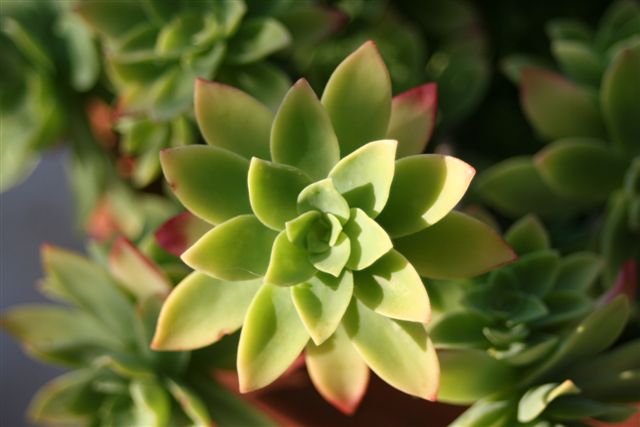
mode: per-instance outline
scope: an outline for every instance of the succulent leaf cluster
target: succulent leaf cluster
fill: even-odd
[[[559,71],[546,68],[530,60],[515,58],[506,61],[507,71],[519,85],[521,103],[525,114],[539,135],[551,143],[534,156],[511,158],[490,167],[478,180],[478,192],[486,203],[508,216],[520,216],[532,211],[547,219],[558,219],[599,208],[605,215],[600,247],[607,261],[607,281],[612,282],[625,262],[638,257],[639,222],[638,159],[640,152],[640,125],[637,119],[640,108],[640,94],[636,80],[640,72],[640,7],[633,1],[621,1],[611,6],[595,33],[580,21],[552,21],[548,27],[553,55],[559,65]]]
[[[177,198],[200,220],[185,216],[158,235],[175,243],[182,234],[182,260],[196,271],[177,286],[164,305],[153,345],[160,350],[202,347],[241,327],[237,366],[242,392],[264,387],[279,377],[304,350],[311,378],[323,396],[347,413],[354,410],[366,387],[369,367],[393,387],[423,398],[433,399],[438,386],[438,361],[425,327],[430,315],[430,303],[420,277],[456,278],[472,276],[514,259],[513,251],[489,226],[453,209],[464,193],[475,171],[467,164],[450,156],[421,154],[433,127],[434,85],[421,86],[392,99],[388,72],[373,43],[367,42],[337,67],[319,100],[304,79],[291,88],[275,114],[250,95],[221,83],[197,81],[194,112],[208,146],[193,145],[166,150],[161,153],[162,169]],[[211,228],[194,243],[185,246],[187,234],[197,238],[203,220]]]
[[[54,247],[45,247],[43,251],[44,266],[47,273],[40,290],[46,295],[65,304],[33,304],[15,307],[3,314],[1,326],[23,343],[26,352],[41,360],[72,369],[42,387],[33,399],[29,409],[29,418],[38,423],[56,424],[165,426],[170,425],[210,425],[214,421],[220,425],[272,425],[271,421],[259,412],[240,401],[210,378],[203,379],[203,373],[195,369],[188,352],[157,353],[149,348],[163,298],[172,289],[172,281],[158,265],[125,239],[120,239],[114,245],[107,262],[107,269],[86,257]]]

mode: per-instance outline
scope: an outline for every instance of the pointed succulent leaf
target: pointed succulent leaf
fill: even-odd
[[[426,147],[435,126],[437,109],[437,87],[435,83],[428,83],[409,90],[394,97],[392,101],[391,113],[386,138],[399,141],[396,156],[398,158],[422,153]]]
[[[318,346],[310,342],[306,348],[306,364],[309,375],[315,387],[324,398],[345,414],[353,414],[364,395],[369,381],[369,369],[350,341],[343,327],[339,326],[333,335]]]
[[[387,204],[377,220],[393,238],[414,233],[436,223],[453,209],[465,193],[476,171],[471,166],[455,157],[439,155],[418,155],[401,159],[396,162],[395,172]]]
[[[369,367],[383,380],[394,387],[408,394],[429,400],[435,400],[439,381],[439,365],[435,350],[423,325],[417,323],[394,320],[378,314],[368,308],[354,298],[347,311],[343,323],[351,341]]]
[[[347,267],[353,270],[361,270],[371,265],[391,249],[393,245],[385,230],[373,220],[362,210],[357,207],[351,210],[351,216],[348,222],[344,226],[344,232],[348,237],[351,243],[351,249]]]
[[[129,34],[129,30],[141,22],[143,22],[147,19],[143,5],[138,3],[124,3],[117,8],[113,7],[108,3],[103,2],[99,0],[90,0],[77,4],[76,9],[77,13],[94,29],[103,35],[109,38],[119,38],[124,35]]]
[[[490,320],[487,316],[475,311],[460,311],[448,313],[440,318],[437,323],[430,328],[430,335],[437,349],[476,348],[486,347],[487,341],[483,333],[483,329],[490,325]]]
[[[557,328],[565,325],[571,322],[582,319],[594,309],[594,302],[584,291],[568,290],[553,291],[545,297],[544,302],[550,313],[536,320],[531,324],[535,327],[546,328]]]
[[[584,292],[594,283],[602,270],[603,264],[602,260],[595,254],[587,252],[580,252],[571,254],[563,258],[560,262],[558,273],[556,277],[554,288],[556,290],[572,290]]]
[[[374,219],[382,211],[387,201],[394,174],[395,153],[397,142],[392,140],[380,140],[366,144],[340,160],[331,171],[329,175],[335,187],[344,197],[352,208],[360,208]]]
[[[316,272],[316,270],[310,261],[307,252],[291,242],[287,239],[287,234],[284,230],[276,237],[271,250],[271,257],[265,277],[265,282],[270,284],[288,286],[296,284],[311,278]]]
[[[229,282],[213,278],[202,273],[194,272],[177,285],[164,304],[161,311],[152,344],[152,348],[156,350],[183,350],[204,347],[219,340],[222,336],[235,332],[242,324],[249,305],[262,283],[262,278],[244,282]]]
[[[587,90],[566,79],[562,75],[538,68],[530,68],[523,70],[521,77],[521,100],[525,113],[536,129],[544,138],[554,139],[568,137],[588,137],[601,138],[606,137],[605,127],[598,107],[596,98]]]
[[[513,425],[512,402],[506,400],[498,401],[494,401],[490,399],[484,399],[478,401],[474,404],[453,422],[449,427],[509,427]]]
[[[553,40],[551,47],[554,56],[559,63],[563,71],[580,83],[598,87],[605,67],[602,60],[597,52],[585,42],[573,40]]]
[[[569,379],[561,383],[551,383],[538,386],[527,391],[522,397],[518,403],[518,421],[525,423],[535,420],[539,415],[543,413],[549,404],[554,400],[560,396],[568,394],[576,394],[580,391]]]
[[[527,254],[519,258],[518,262],[513,264],[510,268],[517,278],[518,287],[526,293],[540,297],[544,297],[552,289],[556,279],[560,260],[559,254],[555,251],[548,250],[544,250],[533,253]]]
[[[31,420],[38,423],[61,424],[77,423],[92,415],[97,411],[102,400],[100,395],[91,387],[91,382],[95,373],[90,369],[79,369],[62,375],[49,382],[37,392],[29,405],[28,415]]]
[[[340,158],[340,150],[338,141],[327,113],[306,80],[301,79],[293,86],[284,99],[276,115],[271,131],[271,140],[270,145],[272,159],[276,162],[294,166],[307,173],[312,179],[319,180],[327,177],[328,173]]]
[[[487,225],[465,214],[453,211],[436,224],[417,233],[394,240],[394,247],[407,258],[421,276],[433,278],[450,279],[471,277],[490,270],[514,260],[516,256],[514,252],[495,231]]]
[[[285,223],[297,216],[297,198],[299,194],[310,182],[309,177],[300,170],[294,167],[262,160],[254,157],[251,161],[248,176],[249,197],[252,209],[255,214],[262,223],[275,230],[281,230],[285,228]]]
[[[170,379],[167,379],[167,387],[174,399],[189,418],[193,425],[200,427],[208,426],[212,425],[211,417],[205,403],[202,400],[195,392],[186,386]]]
[[[603,78],[600,94],[603,112],[608,128],[611,133],[615,146],[619,151],[633,155],[640,154],[638,140],[640,140],[640,124],[637,119],[637,112],[640,108],[640,90],[637,84],[637,77],[640,73],[640,43],[634,46],[623,49],[615,58]]]
[[[208,144],[226,149],[236,153],[248,159],[254,156],[264,159],[269,159],[269,136],[273,115],[269,109],[251,96],[235,88],[218,83],[198,79],[196,83],[195,96],[195,115],[200,129]]]
[[[411,264],[398,252],[392,249],[379,259],[372,265],[364,270],[355,272],[355,295],[360,301],[379,314],[396,319],[424,323],[428,323],[431,315],[430,302],[425,288],[420,277]]]
[[[476,188],[483,201],[490,206],[511,217],[520,217],[529,213],[538,215],[543,218],[560,218],[571,214],[579,205],[571,202],[552,191],[542,178],[530,157],[516,157],[496,164],[484,171],[478,179]]]
[[[65,294],[71,297],[75,303],[101,322],[116,336],[125,342],[131,335],[131,326],[134,322],[133,317],[133,306],[107,274],[94,264],[79,255],[49,246],[44,246],[42,255],[46,272],[64,289]]]
[[[501,358],[510,365],[518,367],[530,365],[535,362],[540,361],[542,358],[547,356],[557,348],[559,339],[555,336],[545,336],[538,339],[532,339],[525,344],[523,343],[513,343],[512,346],[518,349],[517,351],[511,354],[507,351]],[[499,358],[496,353],[492,356]],[[521,348],[519,344],[523,345]]]
[[[161,151],[160,156],[163,172],[174,193],[181,203],[197,216],[213,224],[218,224],[238,215],[251,213],[247,185],[247,176],[249,168],[249,162],[237,154],[218,147],[198,145],[190,145]]]
[[[135,408],[136,424],[141,425],[160,426],[169,424],[170,408],[171,404],[168,393],[155,379],[136,379],[130,383],[129,389]]]
[[[237,32],[231,40],[229,44],[229,50],[226,58],[230,63],[239,64],[245,64],[257,61],[271,54],[288,46],[291,41],[291,37],[286,27],[276,20],[272,18],[254,18],[242,23]]]
[[[506,241],[518,255],[523,255],[527,253],[533,252],[550,248],[550,238],[544,226],[535,215],[527,215],[516,222],[507,230],[504,237]]]
[[[306,237],[310,229],[318,221],[319,221],[322,215],[319,211],[313,210],[303,213],[295,219],[288,221],[285,225],[288,240],[299,246],[305,247]]]
[[[596,46],[604,50],[617,42],[636,34],[640,31],[640,9],[635,2],[626,0],[613,3],[605,12],[602,18],[595,38]]]
[[[387,132],[391,109],[391,84],[388,71],[374,43],[370,41],[363,45],[343,61],[335,70],[329,79],[322,96],[322,103],[326,109],[332,122],[339,141],[342,155],[347,155],[368,142],[384,138]]]
[[[305,188],[298,196],[298,212],[302,214],[309,211],[316,210],[325,213],[330,213],[339,219],[343,224],[349,219],[350,215],[349,205],[336,188],[331,179],[325,179],[314,183]]]
[[[291,292],[291,297],[300,318],[313,341],[316,345],[320,345],[333,334],[340,323],[353,295],[353,274],[349,271],[344,271],[338,278],[322,273],[318,273],[313,277],[292,287]]]
[[[155,233],[155,239],[159,246],[166,251],[176,256],[180,256],[202,236],[211,229],[211,225],[187,211],[171,218],[161,225]]]
[[[625,171],[628,165],[628,161],[610,150],[605,144],[597,140],[577,138],[556,141],[537,154],[534,159],[536,166],[542,177],[552,190],[565,197],[585,201],[603,201],[610,195],[613,190],[622,186]]]
[[[467,349],[459,350],[445,350],[438,353],[441,366],[440,387],[438,391],[438,401],[455,404],[469,404],[512,386],[517,380],[517,371],[505,363],[495,359],[482,350]]]
[[[276,111],[286,93],[292,85],[288,75],[280,68],[267,62],[257,62],[255,63],[227,69],[223,67],[220,71],[217,77],[220,81],[249,93],[262,103],[272,111]]]
[[[309,260],[317,269],[333,276],[338,277],[343,270],[350,257],[351,251],[351,242],[347,236],[341,232],[335,244],[325,251],[320,253],[309,254]]]
[[[640,369],[640,360],[636,357],[640,349],[640,339],[637,338],[629,342],[619,345],[615,348],[595,357],[586,359],[574,366],[570,368],[567,374],[576,379],[578,385],[586,389],[593,388],[593,384],[597,384],[601,378],[594,376],[592,372],[599,372],[603,373],[606,371],[618,373],[635,369]]]
[[[109,258],[109,266],[111,274],[118,280],[121,285],[135,296],[140,301],[154,295],[164,297],[170,292],[172,285],[169,279],[163,271],[150,259],[145,255],[123,236],[116,240],[112,247]]]
[[[223,223],[208,232],[182,255],[182,260],[192,268],[223,280],[250,280],[264,275],[269,264],[271,248],[278,233],[266,227],[253,215],[241,215]]]
[[[516,298],[511,309],[512,311],[508,321],[515,324],[522,323],[528,323],[543,318],[549,313],[549,310],[541,299],[535,296],[529,295],[525,295],[520,298]]]
[[[294,361],[299,355],[309,340],[309,336],[302,322],[299,317],[292,301],[289,289],[268,284],[263,285],[254,298],[249,308],[240,337],[238,352],[237,366],[239,378],[240,391],[244,393],[261,388],[269,384],[279,377]]]
[[[638,410],[628,405],[615,404],[605,403],[580,396],[566,396],[550,403],[545,410],[545,414],[556,419],[571,420],[595,419],[609,423],[616,423],[625,421]]]

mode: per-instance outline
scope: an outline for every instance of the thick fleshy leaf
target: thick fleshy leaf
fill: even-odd
[[[473,405],[454,421],[449,427],[509,427],[513,426],[515,416],[512,412],[512,402],[508,401],[494,401],[486,399],[477,402]]]
[[[186,208],[199,217],[213,224],[218,224],[238,215],[251,213],[247,184],[247,176],[249,168],[249,161],[230,151],[218,147],[199,145],[190,145],[161,151],[160,158],[164,174],[175,195]]]
[[[559,63],[563,71],[575,80],[581,83],[590,85],[594,87],[599,87],[601,77],[605,67],[602,60],[597,51],[586,43],[581,41],[571,40],[553,40],[551,47],[554,56]]]
[[[285,228],[285,223],[297,216],[297,199],[299,194],[310,182],[309,177],[297,168],[286,165],[269,162],[254,157],[251,161],[249,169],[248,180],[249,196],[252,209],[255,214],[262,223],[275,230],[281,230]]]
[[[340,150],[338,141],[327,113],[306,80],[300,79],[291,89],[283,100],[272,125],[270,146],[272,159],[276,162],[292,165],[300,169],[316,180],[326,178],[328,173],[340,158]]]
[[[455,157],[439,155],[417,155],[398,160],[396,164],[395,171],[388,201],[377,221],[382,225],[392,237],[398,237],[414,233],[436,223],[452,210],[464,195],[475,173],[474,168]]]
[[[349,259],[351,252],[351,242],[347,236],[343,233],[341,233],[334,245],[330,247],[325,252],[310,254],[309,257],[310,262],[319,270],[332,275],[337,278],[343,270]]]
[[[610,195],[613,190],[622,186],[625,171],[628,165],[628,160],[617,155],[608,148],[601,141],[586,139],[573,138],[556,141],[537,154],[534,159],[536,166],[542,177],[552,190],[565,197],[587,201],[603,201]]]
[[[284,70],[268,62],[256,62],[256,63],[244,65],[241,67],[223,67],[216,78],[225,83],[242,90],[250,94],[272,111],[276,111],[286,93],[290,89],[291,83],[289,77]]]
[[[584,291],[566,290],[557,291],[555,290],[544,298],[544,305],[548,308],[549,313],[533,322],[531,325],[537,328],[558,328],[583,318],[591,312],[594,308],[594,301]]]
[[[266,227],[253,215],[242,215],[225,222],[208,232],[180,257],[188,265],[194,269],[224,280],[236,281],[241,280],[250,280],[264,275],[269,264],[271,248],[278,233]]]
[[[199,427],[209,426],[213,425],[209,413],[205,404],[195,392],[186,386],[167,378],[167,388],[175,400],[194,425]]]
[[[261,388],[269,384],[279,377],[295,360],[308,342],[309,336],[300,318],[292,301],[289,289],[268,284],[263,285],[256,295],[249,308],[240,337],[237,363],[240,391],[244,393]]]
[[[318,273],[313,277],[291,288],[291,296],[299,316],[307,331],[315,344],[320,345],[335,332],[351,300],[354,285],[353,274],[349,271],[344,271],[338,278],[322,273]]]
[[[131,28],[147,19],[145,13],[143,4],[125,2],[117,8],[111,4],[103,2],[99,0],[89,0],[77,5],[77,12],[93,29],[110,38],[117,38],[126,35]]]
[[[566,396],[562,399],[551,402],[545,410],[545,414],[555,419],[570,420],[581,420],[589,418],[608,423],[620,423],[626,420],[632,415],[637,412],[637,409],[629,405],[603,403],[599,401],[586,398],[581,396]],[[633,425],[628,423],[624,424]]]
[[[150,259],[125,238],[121,237],[116,240],[112,247],[109,258],[109,268],[112,275],[118,280],[121,285],[135,296],[140,301],[154,295],[164,297],[169,294],[172,285],[166,274]]]
[[[561,383],[551,383],[538,386],[529,390],[523,395],[518,404],[518,421],[525,423],[535,420],[547,407],[551,402],[560,396],[568,394],[576,394],[580,391],[569,379]]]
[[[640,73],[640,44],[636,43],[635,46],[626,48],[619,52],[603,78],[600,95],[603,113],[609,130],[613,138],[613,142],[620,151],[632,155],[640,155],[640,124],[637,118],[640,107],[640,89],[637,83],[637,77]]]
[[[308,211],[316,210],[325,213],[329,213],[335,216],[344,224],[349,218],[350,214],[349,205],[335,187],[331,179],[327,179],[313,183],[306,188],[298,195],[298,212],[301,214]]]
[[[383,209],[387,202],[394,174],[395,162],[395,151],[398,143],[393,140],[381,140],[366,144],[342,159],[331,171],[329,175],[335,187],[344,197],[352,208],[360,208],[374,219]]]
[[[230,41],[227,57],[228,61],[235,64],[245,64],[257,61],[287,46],[291,41],[291,37],[287,29],[279,22],[272,18],[254,18],[242,23],[238,31]]]
[[[44,267],[47,272],[64,291],[65,295],[69,297],[80,307],[84,309],[101,322],[124,342],[132,335],[131,326],[134,322],[132,304],[105,272],[85,258],[73,253],[49,246],[44,246],[42,254]]]
[[[544,297],[552,289],[556,279],[561,256],[556,251],[548,250],[544,250],[522,256],[516,263],[509,267],[516,276],[519,288],[526,293],[540,297]]]
[[[370,41],[363,45],[343,61],[335,70],[328,81],[322,96],[322,103],[329,114],[339,141],[342,155],[348,154],[365,144],[385,137],[388,127],[391,109],[391,85],[388,71],[374,43]]]
[[[271,250],[271,257],[265,277],[265,283],[284,286],[288,286],[296,284],[311,278],[316,272],[315,267],[310,262],[307,251],[290,242],[285,231],[283,231],[276,237]]]
[[[562,75],[539,68],[526,68],[521,75],[521,102],[526,115],[540,134],[546,138],[553,139],[568,137],[586,137],[603,138],[607,136],[604,125],[595,96],[585,89],[566,79]]]
[[[129,388],[130,393],[135,406],[135,410],[136,424],[141,425],[158,426],[167,425],[169,421],[171,403],[169,397],[169,395],[165,388],[154,379],[136,379],[130,383]]]
[[[273,115],[269,109],[251,96],[230,86],[200,79],[196,80],[195,98],[195,114],[201,132],[208,144],[220,147],[234,152],[248,159],[254,156],[264,159],[269,159],[269,137]]]
[[[569,201],[554,193],[542,178],[535,166],[532,159],[527,157],[516,157],[496,164],[483,172],[477,180],[476,188],[481,198],[490,206],[511,217],[519,217],[529,214],[536,214],[544,218],[561,218],[569,215],[582,206]]]
[[[397,158],[423,153],[435,127],[437,108],[437,87],[435,83],[429,83],[417,87],[393,97],[390,118],[386,138],[399,141],[396,153]]]
[[[210,277],[202,273],[194,272],[177,285],[164,304],[161,311],[152,344],[152,348],[156,350],[181,350],[201,348],[217,341],[225,335],[235,332],[242,324],[249,305],[262,283],[262,278],[244,282],[228,282]]]
[[[298,246],[305,247],[307,234],[317,221],[319,221],[322,215],[319,211],[312,210],[304,213],[292,220],[287,222],[285,225],[287,236],[290,241]]]
[[[417,233],[394,240],[394,247],[407,258],[421,276],[442,279],[455,279],[471,277],[493,269],[516,259],[515,253],[497,233],[489,226],[465,214],[453,211],[436,224]]]
[[[572,253],[561,260],[558,273],[553,288],[556,290],[573,290],[582,292],[587,291],[589,287],[593,284],[602,270],[603,266],[603,262],[597,255],[588,252]]]
[[[483,333],[483,329],[490,325],[490,319],[479,312],[473,311],[459,311],[445,314],[434,326],[430,328],[430,335],[437,349],[478,348],[482,348],[488,345],[487,339]]]
[[[518,255],[522,255],[531,252],[550,248],[550,238],[544,226],[535,215],[527,215],[516,222],[507,230],[504,236],[506,241]]]
[[[306,348],[306,364],[309,375],[315,387],[324,398],[345,414],[353,414],[365,393],[369,379],[369,369],[351,343],[343,327],[339,326],[331,337],[318,346],[310,342]]]
[[[373,220],[362,210],[357,207],[351,210],[351,216],[348,222],[343,226],[344,233],[348,236],[351,243],[351,249],[347,267],[353,270],[361,270],[371,265],[391,249],[394,246],[384,229]]]
[[[202,236],[211,229],[211,225],[187,211],[170,218],[155,232],[155,238],[159,246],[169,253],[179,257]]]
[[[439,381],[439,365],[435,350],[428,336],[424,325],[418,323],[395,320],[378,314],[368,308],[355,298],[347,310],[343,323],[352,343],[370,368],[381,378],[392,386],[408,394],[429,400],[435,400]]]
[[[396,319],[425,323],[429,322],[431,313],[428,295],[420,277],[411,264],[398,252],[392,249],[373,264],[364,270],[355,272],[355,295],[360,301],[379,314]]]
[[[441,366],[440,386],[437,397],[440,402],[456,404],[470,404],[478,400],[489,396],[512,385],[517,379],[516,371],[507,364],[495,359],[482,350],[467,349],[465,350],[445,350],[438,353]]]

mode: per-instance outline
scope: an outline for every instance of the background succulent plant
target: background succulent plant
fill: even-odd
[[[640,149],[637,113],[640,109],[640,94],[633,78],[640,73],[640,9],[635,2],[623,1],[613,5],[603,19],[596,34],[580,22],[563,20],[550,23],[548,31],[552,41],[552,50],[562,72],[550,70],[528,60],[514,58],[506,62],[507,72],[519,83],[523,110],[538,133],[551,143],[534,157],[521,157],[509,159],[495,165],[482,174],[477,187],[478,193],[486,203],[508,216],[518,216],[532,211],[548,219],[556,219],[599,209],[605,212],[599,246],[607,261],[607,281],[612,284],[625,261],[638,259],[638,222],[637,157]]]
[[[391,385],[418,397],[434,399],[437,387],[438,363],[424,325],[429,320],[429,301],[420,277],[468,277],[514,259],[513,252],[490,227],[464,214],[450,211],[463,195],[473,175],[473,168],[458,159],[437,155],[407,155],[421,152],[430,134],[435,109],[432,84],[419,87],[392,99],[388,73],[373,43],[368,42],[343,61],[331,77],[320,101],[304,79],[295,84],[284,98],[275,116],[254,98],[230,86],[200,80],[196,87],[196,116],[208,146],[186,146],[162,152],[163,171],[177,198],[192,212],[214,226],[182,254],[183,262],[197,270],[177,287],[164,305],[153,346],[157,349],[197,348],[211,343],[242,326],[238,352],[238,369],[241,391],[249,391],[270,384],[306,349],[307,367],[317,388],[325,398],[347,413],[354,410],[366,387],[369,367]]]
[[[25,350],[32,356],[49,363],[58,364],[72,369],[44,386],[33,399],[30,408],[30,418],[37,423],[81,423],[85,425],[147,425],[151,426],[180,425],[209,425],[214,421],[219,425],[274,425],[270,419],[241,401],[209,377],[211,368],[215,368],[215,362],[209,360],[205,371],[188,352],[158,353],[148,349],[163,298],[172,288],[172,281],[154,262],[126,240],[120,239],[114,245],[108,260],[108,272],[97,263],[80,255],[52,247],[44,247],[43,256],[47,275],[40,286],[43,293],[67,305],[37,304],[15,307],[2,315],[2,326],[23,343]]]

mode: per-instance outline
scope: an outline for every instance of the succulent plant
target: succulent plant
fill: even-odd
[[[480,349],[487,352],[494,358],[515,367],[523,367],[538,362],[549,354],[559,345],[567,329],[592,311],[596,302],[591,288],[600,274],[603,262],[593,253],[578,252],[562,257],[550,247],[550,238],[542,225],[534,216],[528,216],[515,223],[505,234],[506,240],[518,254],[518,260],[477,279],[454,283],[446,282],[437,284],[439,292],[458,295],[457,299],[450,298],[444,307],[439,307],[440,314],[429,331],[437,349]]]
[[[80,145],[88,135],[82,134],[82,114],[78,115],[77,110],[85,101],[85,94],[95,86],[100,70],[100,65],[95,44],[88,31],[71,10],[73,2],[23,0],[25,1],[3,2],[1,19],[0,44],[3,53],[0,64],[1,81],[0,114],[2,133],[2,143],[0,147],[0,192],[9,189],[28,175],[38,162],[40,153],[56,144],[65,137],[76,136]]]
[[[328,33],[335,25],[332,13],[311,1],[261,3],[241,0],[189,0],[168,2],[155,0],[143,3],[135,1],[107,2],[96,0],[85,0],[76,10],[101,37],[105,53],[106,70],[118,100],[117,112],[120,117],[116,126],[122,137],[121,152],[131,163],[131,180],[137,187],[145,187],[159,177],[160,169],[157,153],[160,149],[192,143],[193,124],[191,120],[194,82],[196,78],[215,78],[240,87],[274,108],[290,84],[288,76],[279,68],[265,61],[267,57],[292,45],[293,37],[305,46]],[[290,30],[282,22],[289,23]]]
[[[547,219],[557,219],[595,210],[605,211],[599,246],[607,261],[607,281],[612,283],[625,261],[639,258],[640,218],[639,176],[640,130],[637,114],[640,109],[640,85],[635,77],[640,73],[640,8],[635,2],[623,1],[612,5],[595,34],[579,21],[553,21],[548,28],[552,43],[552,51],[563,72],[553,71],[519,58],[507,61],[507,71],[519,84],[523,110],[538,134],[551,143],[535,156],[512,158],[497,164],[482,173],[477,183],[477,191],[486,203],[508,216],[519,216],[531,211]]]
[[[43,361],[67,367],[72,369],[48,383],[34,397],[29,410],[31,420],[38,423],[110,426],[115,425],[175,426],[190,425],[274,425],[267,417],[241,401],[209,377],[210,372],[200,370],[189,352],[159,353],[149,349],[162,299],[173,288],[170,279],[154,262],[126,240],[120,238],[114,245],[108,260],[108,271],[95,262],[80,255],[49,246],[42,251],[47,275],[40,288],[45,294],[66,304],[31,304],[12,308],[2,315],[2,327],[23,343],[26,352]]]
[[[369,41],[343,61],[331,76],[320,101],[305,80],[298,81],[286,95],[274,117],[268,108],[247,94],[223,84],[198,80],[195,93],[196,119],[209,146],[194,145],[165,150],[160,154],[164,173],[177,198],[201,221],[189,216],[178,219],[161,234],[171,243],[186,248],[181,259],[196,271],[179,284],[163,306],[152,347],[167,350],[202,347],[241,327],[237,364],[241,392],[264,387],[281,375],[304,349],[312,381],[324,397],[345,412],[352,412],[366,389],[369,367],[393,387],[423,398],[434,399],[438,382],[438,361],[425,328],[430,312],[429,300],[420,276],[446,278],[472,276],[514,259],[514,253],[490,227],[460,212],[451,212],[464,193],[475,171],[467,164],[453,157],[421,154],[433,126],[434,85],[425,85],[391,99],[389,74],[373,43]],[[201,231],[202,219],[211,229],[192,244]]]

